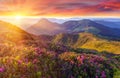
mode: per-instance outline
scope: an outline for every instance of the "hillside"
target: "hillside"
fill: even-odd
[[[98,37],[92,34],[88,33],[81,33],[77,34],[59,34],[54,37],[53,42],[53,43],[58,44],[62,44],[68,46],[70,46],[74,48],[81,48],[92,49],[100,51],[106,51],[117,54],[120,54],[120,50],[119,52],[120,46],[120,42],[116,41],[111,41],[104,39]]]
[[[29,46],[34,45],[39,45],[40,43],[41,46],[45,45],[45,41],[43,44],[43,41],[38,37],[34,35],[30,34],[16,26],[12,24],[2,21],[0,21],[0,46],[9,45],[20,45],[18,46],[23,45],[31,45]]]

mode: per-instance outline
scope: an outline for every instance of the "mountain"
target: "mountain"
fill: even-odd
[[[72,33],[70,34],[74,33],[87,32],[100,36],[110,39],[113,39],[120,40],[120,29],[115,28],[111,28],[107,26],[97,23],[94,21],[92,21],[88,19],[79,20],[67,21],[61,24],[60,24],[53,22],[50,21],[46,19],[41,19],[41,20],[27,29],[28,32],[36,35],[55,35],[61,33]]]
[[[88,19],[82,19],[84,20],[74,21],[68,21],[63,23],[62,25],[68,33],[72,33],[87,32],[92,33],[98,35],[100,35],[110,37],[115,37],[120,38],[120,29],[111,28],[103,25],[95,22]]]
[[[95,22],[109,27],[114,28],[119,28],[120,30],[120,22],[118,21],[113,22],[111,21],[100,20],[96,20]]]
[[[34,45],[38,45],[40,42],[41,46],[44,46],[45,43],[41,42],[43,41],[39,39],[41,38],[38,38],[37,36],[30,34],[16,26],[12,24],[2,21],[0,21],[0,46],[8,44],[6,45],[10,44],[8,45],[20,45],[18,46],[23,45],[27,45],[27,46],[31,45],[29,46]]]
[[[120,50],[119,52],[120,46],[120,42],[118,41],[112,41],[105,39],[103,39],[95,35],[88,33],[79,33],[77,34],[59,34],[54,37],[52,41],[54,45],[55,44],[59,44],[67,46],[74,48],[80,48],[91,49],[101,51],[105,51],[117,54],[120,54]]]
[[[60,32],[63,32],[64,30],[64,29],[60,27],[60,24],[52,22],[48,21],[50,20],[44,19],[42,19],[35,24],[28,28],[27,31],[33,34],[39,35],[43,34],[48,35],[52,35],[56,34]]]

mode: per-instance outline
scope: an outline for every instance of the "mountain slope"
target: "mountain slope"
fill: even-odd
[[[101,24],[95,22],[87,19],[83,19],[85,20],[75,21],[68,21],[62,24],[62,26],[68,31],[66,32],[72,33],[87,32],[99,35],[111,37],[119,37],[120,39],[120,29],[116,29],[110,28]]]
[[[40,42],[42,47],[43,45],[43,44],[42,40],[39,40],[39,38],[33,35],[28,33],[16,26],[6,22],[0,21],[0,46],[8,44],[15,45],[20,45],[18,46],[23,45],[37,45],[37,42],[39,44]]]
[[[119,28],[120,30],[120,22],[118,21],[114,22],[102,20],[95,20],[95,22],[109,27],[114,28]]]
[[[92,49],[100,51],[106,51],[111,52],[116,54],[120,54],[120,49],[119,51],[120,47],[120,42],[116,41],[111,41],[104,39],[102,39],[92,34],[88,33],[81,33],[77,34],[59,34],[54,37],[53,42],[55,44],[61,44],[75,48],[81,48]]]
[[[59,24],[52,22],[48,21],[50,20],[45,19],[41,19],[41,20],[37,22],[37,23],[33,25],[29,28],[27,30],[28,32],[38,35],[42,34],[49,35],[53,35],[63,31],[63,30],[60,26]]]

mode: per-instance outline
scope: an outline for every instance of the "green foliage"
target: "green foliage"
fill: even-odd
[[[105,51],[116,54],[120,54],[120,50],[119,52],[120,46],[120,42],[118,41],[112,41],[100,38],[96,36],[89,33],[82,33],[74,35],[68,34],[64,34],[60,35],[62,34],[56,36],[53,40],[53,43],[58,44],[58,43],[61,44],[72,47],[73,48],[80,48],[91,49],[96,50],[100,52]],[[76,36],[78,37],[75,37]],[[64,41],[65,40],[67,41]]]

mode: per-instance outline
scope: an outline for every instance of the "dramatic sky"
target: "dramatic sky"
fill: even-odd
[[[67,16],[73,17],[76,16],[118,16],[116,17],[120,16],[120,0],[0,0],[0,16],[13,16],[18,14],[26,16],[64,16],[62,17]]]

